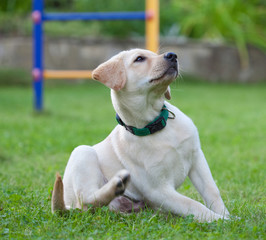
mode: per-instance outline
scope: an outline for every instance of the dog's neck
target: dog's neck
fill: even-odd
[[[121,91],[117,92],[111,89],[111,96],[113,105],[116,112],[120,117],[125,124],[131,126],[138,128],[142,128],[155,119],[159,115],[164,103],[164,96],[159,97],[153,93],[146,95],[137,95],[137,97],[135,93],[125,93]]]

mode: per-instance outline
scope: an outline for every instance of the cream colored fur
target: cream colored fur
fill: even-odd
[[[88,205],[99,206],[109,205],[118,196],[123,194],[132,199],[145,202],[150,207],[182,216],[194,215],[195,219],[199,221],[211,221],[228,217],[229,213],[222,200],[218,189],[214,181],[201,148],[197,129],[191,119],[174,106],[165,101],[165,97],[170,100],[170,83],[177,77],[178,71],[174,69],[165,54],[159,55],[146,50],[134,49],[129,51],[123,51],[98,67],[93,73],[93,78],[103,83],[111,89],[111,97],[114,109],[125,123],[138,128],[142,128],[159,115],[164,104],[171,111],[176,115],[175,119],[168,119],[166,127],[160,131],[148,136],[139,137],[132,134],[122,126],[117,125],[106,139],[94,146],[79,146],[72,153],[65,170],[62,187],[64,191],[59,194],[55,189],[53,193],[52,211],[74,208],[82,208],[86,210]],[[176,190],[184,181],[188,176],[204,200],[205,205],[180,194]],[[65,200],[60,203],[60,197]],[[60,176],[56,181],[60,183]]]

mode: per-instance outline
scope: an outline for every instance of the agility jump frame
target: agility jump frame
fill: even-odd
[[[77,70],[48,70],[44,69],[44,54],[43,35],[44,37],[43,25],[45,21],[64,21],[85,20],[89,21],[94,20],[102,21],[107,20],[141,20],[145,21],[146,34],[146,48],[157,53],[159,44],[159,0],[146,0],[146,9],[142,12],[93,12],[71,13],[48,13],[44,12],[44,0],[33,0],[33,9],[32,13],[33,27],[33,68],[32,73],[33,81],[34,103],[34,107],[36,111],[42,111],[43,107],[43,79],[68,79],[87,78],[91,78],[91,71]]]

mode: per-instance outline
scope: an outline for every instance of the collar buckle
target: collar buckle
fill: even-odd
[[[133,127],[126,125],[124,125],[125,129],[131,133],[134,134]]]

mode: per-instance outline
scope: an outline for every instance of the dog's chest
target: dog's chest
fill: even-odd
[[[161,183],[159,184],[167,184],[169,183],[177,188],[183,183],[190,169],[191,165],[190,157],[184,152],[174,148],[172,148],[165,151],[159,151],[154,154],[154,156],[144,161],[144,168],[146,172],[154,179],[155,184]]]
[[[180,140],[172,136],[163,136],[162,139],[155,138],[150,141],[139,139],[137,144],[130,141],[123,142],[123,149],[120,148],[119,156],[121,156],[120,160],[125,167],[129,170],[132,176],[132,180],[139,181],[139,180],[144,181],[143,176],[153,185],[155,186],[159,184],[170,184],[176,187],[180,186],[185,179],[191,167],[191,150],[189,142],[180,142]]]

